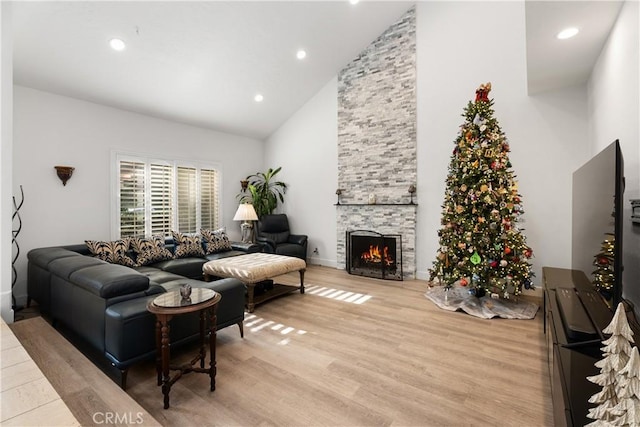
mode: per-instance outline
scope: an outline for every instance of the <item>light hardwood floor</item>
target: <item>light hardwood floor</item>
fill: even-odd
[[[155,386],[154,363],[139,365],[131,370],[128,392],[163,425],[320,426],[371,426],[502,425],[533,426],[552,425],[552,414],[541,310],[534,320],[484,320],[439,309],[424,296],[427,283],[420,281],[393,282],[352,276],[337,269],[309,266],[305,278],[307,294],[294,293],[261,305],[245,320],[245,338],[241,339],[235,326],[218,332],[217,362],[218,370],[216,392],[208,392],[206,375],[190,374],[180,379],[171,391],[171,408],[163,411],[161,391]],[[365,296],[361,304],[350,302],[355,296],[335,295],[338,290]],[[294,273],[278,279],[283,283],[297,283],[298,275]],[[337,290],[324,296],[328,291],[317,292],[319,287]],[[192,354],[187,351],[179,354],[186,361]]]
[[[204,425],[237,426],[427,426],[494,425],[539,426],[552,425],[552,412],[541,310],[533,320],[482,320],[463,313],[442,311],[424,296],[427,283],[420,281],[394,282],[357,277],[332,268],[310,266],[305,276],[306,294],[293,293],[258,306],[245,320],[245,338],[241,339],[236,326],[218,331],[216,392],[209,392],[207,376],[193,373],[182,377],[171,389],[171,408],[163,410],[161,389],[155,385],[155,365],[152,361],[135,365],[129,373],[127,392],[149,413],[153,420],[168,426]],[[185,361],[193,356],[193,347],[173,351],[173,362]],[[297,283],[298,273],[279,277],[281,283]],[[75,402],[64,400],[72,410]]]

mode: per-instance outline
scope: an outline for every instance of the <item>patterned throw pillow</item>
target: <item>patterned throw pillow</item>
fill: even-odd
[[[127,255],[130,245],[130,238],[108,242],[101,241],[85,240],[85,242],[91,254],[100,259],[109,263],[118,264],[130,267],[135,267],[136,263]]]
[[[163,236],[157,235],[150,238],[133,238],[131,243],[133,249],[137,255],[137,262],[139,266],[147,265],[166,260],[173,259],[173,256],[169,250],[165,248],[165,240]]]
[[[225,251],[232,250],[232,247],[226,232],[225,228],[220,228],[220,229],[213,231],[206,229],[201,229],[201,233],[203,237],[205,245],[206,255],[210,254]]]
[[[202,257],[205,255],[202,246],[199,235],[190,236],[174,231],[172,231],[173,236],[175,244],[174,256],[175,258],[194,257]]]

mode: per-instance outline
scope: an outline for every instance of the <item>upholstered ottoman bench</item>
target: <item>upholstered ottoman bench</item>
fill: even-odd
[[[206,282],[214,277],[231,278],[237,279],[246,284],[247,290],[247,297],[246,306],[250,313],[254,311],[255,305],[276,297],[299,289],[301,294],[304,294],[304,273],[306,269],[306,264],[304,260],[294,257],[273,254],[259,253],[238,256],[210,261],[203,265],[203,271]],[[299,271],[300,279],[300,286],[294,286],[279,284],[273,284],[273,288],[260,295],[255,295],[255,288],[257,284],[264,282],[271,278],[295,271]]]

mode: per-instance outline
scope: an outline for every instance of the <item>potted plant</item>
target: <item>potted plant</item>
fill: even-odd
[[[239,193],[237,197],[241,203],[252,203],[258,217],[260,218],[265,215],[273,213],[279,202],[284,203],[284,195],[287,188],[287,184],[281,181],[277,181],[275,177],[283,167],[279,167],[275,169],[270,168],[265,172],[259,172],[249,176],[245,179],[248,181],[247,190]]]

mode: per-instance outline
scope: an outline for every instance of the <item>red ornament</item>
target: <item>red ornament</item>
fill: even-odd
[[[461,286],[465,286],[469,283],[468,282],[465,278],[461,278],[460,280],[460,284]]]
[[[498,261],[494,261],[496,260],[492,261],[491,261],[490,265],[492,268],[496,268],[498,265]]]
[[[511,253],[511,248],[507,247],[505,247],[504,251],[507,255]]]

